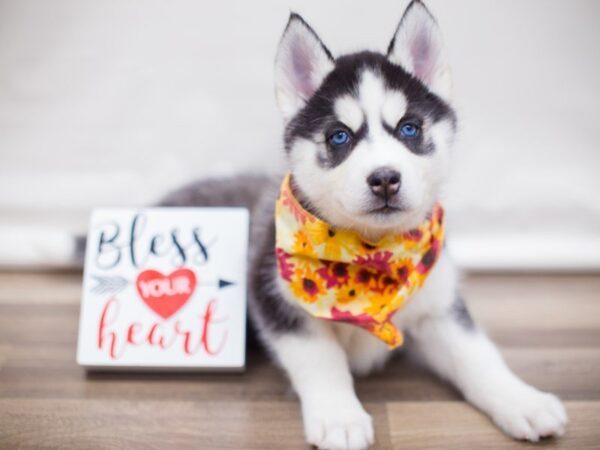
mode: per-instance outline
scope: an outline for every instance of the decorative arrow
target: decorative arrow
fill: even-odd
[[[126,288],[130,283],[130,281],[120,276],[108,276],[90,275],[96,281],[96,285],[91,288],[91,292],[98,295],[109,294],[114,294],[119,292]],[[204,286],[217,286],[218,289],[223,289],[237,284],[236,282],[218,278],[216,281],[200,283],[197,285]]]
[[[97,284],[93,288],[92,286],[91,292],[98,295],[106,294],[110,294],[117,293],[123,290],[130,282],[126,279],[120,276],[104,276],[92,275],[91,277],[95,280]]]
[[[236,283],[231,281],[220,279],[218,281],[218,288],[221,289],[230,286],[235,285]]]
[[[215,281],[202,282],[198,283],[198,285],[203,286],[214,286],[216,285],[218,289],[222,289],[231,286],[236,285],[236,283],[235,282],[223,279],[217,279],[215,283]]]

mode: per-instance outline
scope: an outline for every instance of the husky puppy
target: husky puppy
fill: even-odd
[[[364,51],[335,58],[310,26],[298,14],[292,14],[280,42],[275,65],[276,98],[286,124],[284,143],[295,194],[305,209],[335,228],[353,230],[370,240],[412,229],[422,223],[438,200],[447,175],[456,129],[456,118],[450,98],[451,80],[438,25],[422,2],[415,0],[407,8],[385,54]],[[242,176],[234,179],[200,182],[172,194],[163,201],[163,206],[198,206],[223,205],[248,206],[252,211],[252,247],[250,315],[262,341],[289,377],[301,403],[306,441],[322,449],[365,449],[375,441],[372,420],[354,391],[352,374],[364,375],[382,367],[392,354],[384,343],[364,330],[352,325],[322,320],[306,313],[280,284],[276,263],[273,211],[279,185],[263,177]],[[458,293],[457,273],[450,258],[443,249],[425,284],[393,318],[393,324],[411,338],[407,345],[420,353],[424,362],[437,374],[454,385],[470,403],[488,415],[507,434],[517,439],[533,441],[563,433],[568,419],[563,406],[556,396],[540,391],[520,380],[507,366],[494,345],[472,319]]]

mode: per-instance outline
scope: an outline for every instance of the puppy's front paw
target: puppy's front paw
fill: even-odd
[[[371,416],[363,408],[358,401],[346,402],[321,402],[303,407],[304,425],[306,438],[309,443],[323,450],[362,450],[368,448],[374,441],[374,434]]]
[[[492,418],[499,427],[515,439],[534,441],[546,437],[563,435],[568,421],[565,409],[560,400],[555,395],[539,391],[530,386],[525,386],[508,393],[504,397],[501,403],[492,414]]]

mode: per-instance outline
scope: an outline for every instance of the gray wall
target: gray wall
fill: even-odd
[[[231,1],[217,2],[181,1],[1,0],[0,5],[0,226],[31,224],[82,229],[92,206],[138,205],[153,201],[165,191],[195,177],[244,169],[273,170],[281,161],[281,125],[273,97],[272,64],[275,48],[291,8],[303,14],[335,54],[363,48],[385,50],[407,1],[361,2],[333,1]],[[455,74],[455,91],[462,129],[452,183],[447,193],[452,248],[462,266],[485,268],[600,268],[600,157],[598,124],[600,97],[600,2],[593,0],[468,0],[454,1],[430,0],[428,4],[443,28]]]

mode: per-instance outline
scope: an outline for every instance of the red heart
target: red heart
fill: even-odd
[[[137,292],[149,308],[162,317],[166,319],[174,314],[189,300],[196,286],[196,278],[194,272],[185,268],[173,271],[170,275],[165,275],[155,270],[147,270],[140,273],[137,278],[136,283]]]

